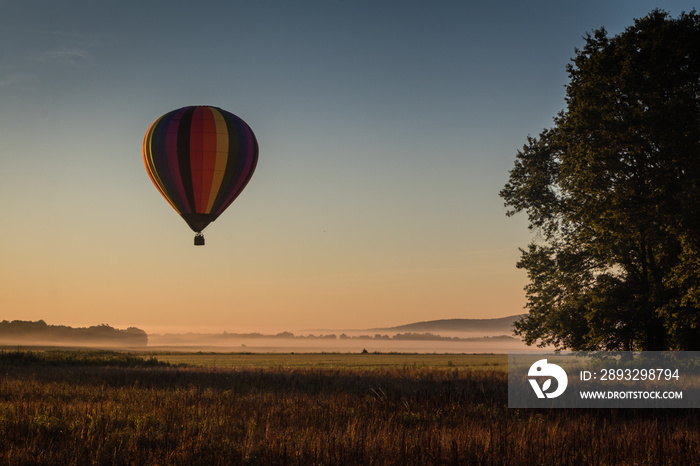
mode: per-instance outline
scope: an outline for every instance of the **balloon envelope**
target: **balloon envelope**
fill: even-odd
[[[151,179],[163,196],[198,235],[209,223],[213,221],[231,204],[247,185],[256,167],[258,155],[258,145],[254,134],[248,125],[236,115],[216,107],[206,106],[188,106],[167,113],[156,120],[146,132],[143,145],[144,164]]]

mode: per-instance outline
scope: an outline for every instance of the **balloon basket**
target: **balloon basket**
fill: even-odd
[[[201,246],[205,245],[205,240],[203,235],[199,233],[195,235],[194,240],[194,245],[197,246]]]

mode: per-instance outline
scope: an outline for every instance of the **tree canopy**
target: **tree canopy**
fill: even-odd
[[[567,68],[566,108],[555,117],[553,128],[544,129],[537,137],[530,137],[518,154],[507,185],[500,191],[509,216],[525,211],[530,228],[538,233],[522,253],[517,266],[527,271],[529,280],[526,290],[528,314],[515,323],[516,331],[528,343],[580,350],[700,350],[700,17],[693,11],[672,19],[665,11],[655,10],[612,38],[603,27],[586,35],[584,48],[578,49]]]

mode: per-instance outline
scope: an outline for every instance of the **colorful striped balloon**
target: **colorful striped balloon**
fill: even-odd
[[[196,242],[202,230],[213,221],[231,204],[247,185],[256,167],[258,155],[258,145],[254,133],[244,121],[231,113],[216,107],[206,106],[188,106],[165,114],[156,120],[146,132],[143,145],[144,164],[148,173],[158,190],[196,233],[195,244],[204,244]]]

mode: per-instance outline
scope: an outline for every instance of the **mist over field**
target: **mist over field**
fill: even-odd
[[[151,333],[132,327],[126,330],[115,329],[105,324],[86,328],[74,328],[62,325],[50,325],[43,322],[13,321],[0,323],[0,346],[38,346],[85,347],[119,349],[134,349],[150,351],[220,352],[364,352],[449,353],[503,353],[527,350],[527,346],[512,334],[513,322],[518,316],[511,316],[497,319],[447,319],[413,323],[386,328],[356,329],[295,330],[272,333],[250,332],[233,333],[225,331],[219,332],[190,331]]]
[[[502,353],[532,349],[519,340],[511,337],[498,337],[478,338],[468,341],[416,340],[417,339],[395,340],[364,338],[341,339],[299,337],[295,338],[239,338],[223,341],[196,335],[187,336],[173,335],[154,335],[150,337],[147,349],[153,350],[201,351],[224,352],[240,351],[249,352],[360,352],[364,350],[372,352],[449,353]]]
[[[194,332],[149,334],[149,349],[173,349],[191,351],[302,352],[389,352],[442,353],[505,353],[509,351],[521,351],[529,349],[522,341],[512,335],[513,323],[517,316],[495,319],[447,319],[413,323],[385,328],[357,329],[310,329],[293,332],[285,331],[274,334],[248,333],[203,333]]]

